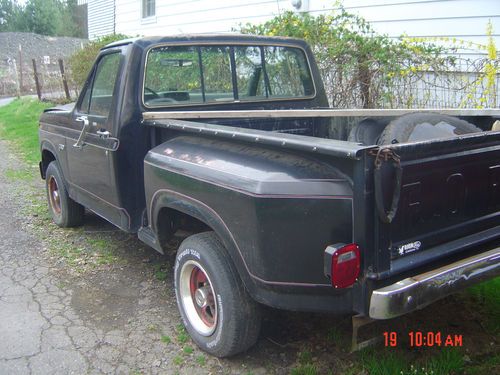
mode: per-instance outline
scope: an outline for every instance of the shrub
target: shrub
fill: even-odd
[[[69,57],[69,64],[73,80],[78,87],[82,87],[89,73],[100,50],[102,48],[106,45],[112,42],[128,38],[128,36],[121,34],[111,34],[92,41]]]
[[[407,83],[414,77],[418,78],[430,70],[437,71],[454,62],[451,57],[443,55],[444,48],[425,41],[394,40],[385,35],[378,35],[362,17],[348,13],[342,6],[338,5],[338,9],[328,14],[313,16],[307,13],[286,12],[262,24],[256,25],[247,24],[240,27],[240,32],[260,35],[296,37],[306,40],[312,48],[322,75],[330,104],[336,107],[355,107],[372,108],[380,105],[381,100],[387,100],[387,96],[392,94],[391,83],[403,77]]]

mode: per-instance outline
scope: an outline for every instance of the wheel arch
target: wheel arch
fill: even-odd
[[[239,275],[247,291],[254,297],[255,286],[234,236],[224,221],[215,210],[204,203],[196,199],[175,191],[162,189],[154,194],[151,200],[149,214],[150,212],[149,223],[157,238],[162,239],[162,225],[166,225],[162,218],[167,213],[178,212],[196,220],[204,224],[208,230],[212,230],[219,238],[236,268]]]
[[[46,175],[46,172],[49,165],[52,161],[57,161],[57,159],[56,155],[57,155],[54,145],[50,142],[46,140],[44,140],[41,144],[40,148],[41,154],[40,170],[42,179],[45,179]]]

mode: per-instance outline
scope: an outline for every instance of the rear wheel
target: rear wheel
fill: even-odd
[[[415,113],[405,115],[398,118],[389,123],[380,136],[378,143],[379,145],[394,144],[398,143],[422,141],[434,139],[451,137],[476,132],[480,132],[483,130],[468,122],[455,117],[432,113]]]
[[[53,160],[49,165],[46,171],[46,188],[49,211],[54,222],[61,227],[71,227],[80,225],[83,221],[84,213],[84,207],[70,198],[66,189],[64,181],[57,162]]]
[[[193,235],[184,240],[178,250],[175,267],[175,289],[178,307],[185,326],[192,338],[201,349],[218,357],[227,357],[246,350],[256,342],[260,330],[261,314],[259,305],[253,301],[246,291],[231,261],[228,257],[226,250],[213,231]]]

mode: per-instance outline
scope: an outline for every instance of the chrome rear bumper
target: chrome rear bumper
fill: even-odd
[[[387,319],[399,316],[424,307],[429,304],[454,292],[484,280],[500,275],[500,247],[499,247],[422,274],[407,278],[385,287],[373,291],[370,302],[369,316],[374,319]]]

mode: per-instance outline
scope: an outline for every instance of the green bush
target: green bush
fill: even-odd
[[[69,64],[71,71],[72,79],[78,87],[82,87],[90,71],[101,48],[112,42],[129,38],[128,36],[121,34],[110,34],[90,42],[82,49],[74,53],[69,59]]]

